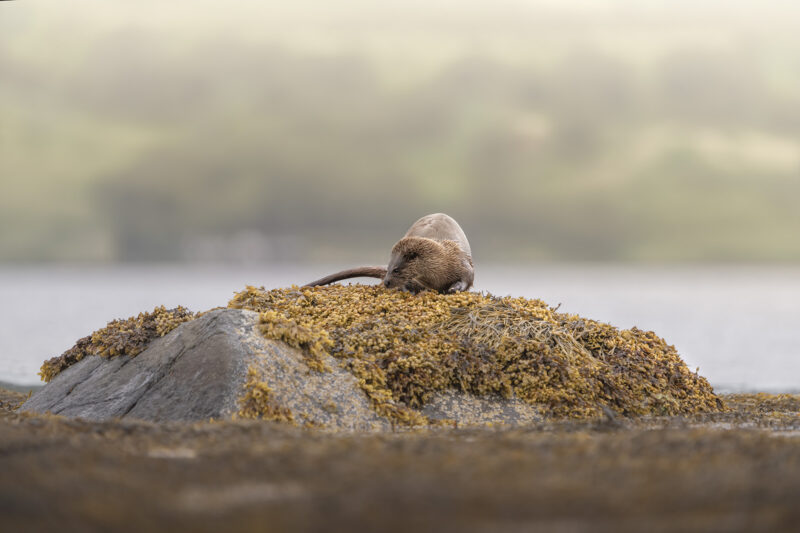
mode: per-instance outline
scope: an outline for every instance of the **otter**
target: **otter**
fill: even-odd
[[[425,216],[416,221],[401,239],[393,246],[388,266],[365,266],[345,270],[306,284],[307,287],[319,286],[354,277],[369,277],[382,279],[385,288],[396,288],[414,293],[424,290],[432,290],[442,293],[450,293],[467,290],[472,286],[474,278],[474,270],[469,243],[462,229],[454,219],[442,212]]]

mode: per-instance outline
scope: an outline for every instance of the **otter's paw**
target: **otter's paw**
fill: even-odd
[[[454,293],[459,291],[463,291],[467,289],[467,283],[461,280],[454,283],[449,287],[447,289],[445,292],[449,294]]]
[[[426,287],[420,283],[414,280],[411,280],[404,285],[403,289],[414,294],[416,294],[426,289]]]

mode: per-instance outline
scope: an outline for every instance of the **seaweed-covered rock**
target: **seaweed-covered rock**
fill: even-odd
[[[156,310],[112,323],[79,341],[62,355],[44,363],[41,376],[51,382],[24,405],[22,409],[95,419],[130,417],[158,421],[198,420],[238,416],[341,429],[363,429],[448,423],[463,425],[491,423],[524,424],[551,417],[591,418],[613,413],[626,416],[690,414],[720,410],[723,404],[703,377],[689,370],[674,348],[650,331],[616,329],[610,325],[559,312],[541,301],[473,293],[440,294],[428,292],[416,295],[368,286],[334,286],[326,287],[273,289],[247,287],[230,301],[228,307],[194,315],[183,308]]]
[[[228,306],[261,312],[262,334],[303,347],[316,365],[320,355],[333,354],[356,377],[378,413],[408,425],[425,424],[424,410],[437,412],[430,402],[455,390],[480,399],[502,399],[508,406],[518,399],[549,417],[594,418],[610,411],[625,416],[652,415],[679,415],[717,411],[723,406],[706,379],[689,370],[676,351],[655,333],[637,329],[621,330],[611,325],[560,312],[539,300],[466,292],[451,294],[424,292],[416,295],[377,286],[332,286],[328,287],[272,289],[248,287],[233,298]],[[508,410],[489,408],[489,412],[503,413]]]

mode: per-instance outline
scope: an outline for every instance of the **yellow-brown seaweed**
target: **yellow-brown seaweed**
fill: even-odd
[[[277,405],[272,401],[272,391],[254,367],[248,368],[247,380],[244,387],[245,393],[239,398],[239,406],[238,417],[248,419],[260,419],[284,422],[295,424],[295,420],[292,412],[288,408],[284,408]]]
[[[426,422],[417,410],[437,391],[452,388],[480,395],[516,396],[529,403],[543,406],[551,416],[585,418],[600,416],[607,408],[623,415],[674,415],[717,411],[723,406],[706,379],[689,370],[674,348],[653,333],[637,329],[625,330],[574,315],[559,313],[542,301],[465,292],[445,295],[429,292],[414,295],[377,286],[336,286],[266,290],[250,287],[235,295],[228,306],[261,312],[263,334],[309,349],[318,362],[321,349],[340,360],[354,374],[378,413],[403,424],[416,425]]]
[[[106,327],[78,340],[75,345],[61,355],[50,359],[44,362],[39,373],[43,381],[48,382],[61,371],[89,355],[98,355],[104,357],[112,357],[120,355],[136,356],[154,339],[165,335],[182,323],[195,318],[194,314],[182,306],[172,309],[167,309],[163,306],[158,306],[151,312],[140,313],[138,316],[114,320],[108,323]]]

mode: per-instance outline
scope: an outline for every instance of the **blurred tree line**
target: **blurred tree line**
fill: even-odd
[[[642,41],[663,47],[641,59],[639,48],[603,46],[605,37],[577,38],[583,26],[567,31],[581,14],[560,14],[565,34],[554,31],[541,37],[553,49],[542,50],[536,34],[516,37],[519,55],[514,61],[486,46],[466,46],[425,70],[425,52],[409,48],[393,75],[390,60],[372,52],[371,41],[319,51],[264,37],[256,42],[227,34],[176,35],[142,23],[110,28],[88,22],[78,42],[64,33],[65,54],[29,45],[32,35],[45,35],[38,21],[59,15],[33,10],[25,20],[0,20],[0,164],[4,193],[0,203],[0,260],[145,261],[240,258],[260,260],[361,259],[381,262],[392,244],[419,215],[445,211],[461,222],[481,260],[800,260],[800,37],[787,30],[774,31],[722,26],[723,44],[673,38],[666,47],[658,32]],[[640,40],[644,22],[634,19],[616,31]],[[679,22],[668,18],[662,33],[674,31]]]

